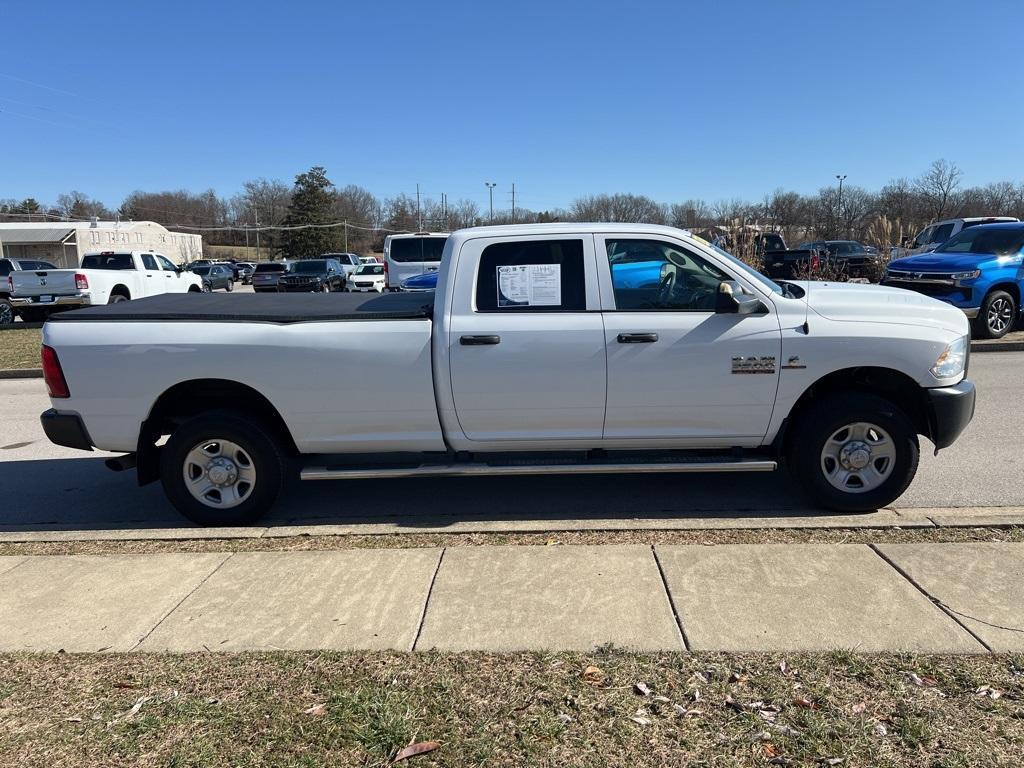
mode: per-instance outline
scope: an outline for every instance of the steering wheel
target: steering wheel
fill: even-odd
[[[675,288],[676,278],[676,271],[670,268],[661,279],[658,291],[658,302],[663,304],[668,302],[672,297]]]

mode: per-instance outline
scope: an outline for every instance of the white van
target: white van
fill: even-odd
[[[384,263],[388,290],[399,290],[402,280],[430,271],[437,271],[441,262],[442,251],[449,235],[445,233],[420,232],[416,233],[388,235],[384,244]]]
[[[1018,218],[1005,216],[975,217],[948,219],[930,224],[921,231],[908,246],[894,249],[893,257],[897,258],[931,251],[964,229],[977,225],[984,224],[1007,222],[1017,222]]]

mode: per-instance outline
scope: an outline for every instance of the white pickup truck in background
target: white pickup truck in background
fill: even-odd
[[[203,524],[245,524],[269,510],[296,458],[305,480],[558,473],[770,471],[784,461],[816,503],[844,512],[876,509],[901,496],[916,474],[921,434],[939,449],[952,444],[973,417],[976,390],[965,377],[969,352],[968,322],[961,311],[918,293],[870,285],[771,281],[716,247],[683,231],[652,225],[556,224],[471,228],[447,237],[436,292],[374,296],[269,294],[234,296],[204,294],[186,302],[163,297],[57,315],[43,329],[43,368],[53,407],[42,415],[44,431],[58,445],[127,453],[107,462],[114,470],[136,467],[140,484],[160,479],[170,500],[186,517]]]
[[[202,280],[198,276],[179,270],[169,259],[158,253],[137,251],[125,252],[111,251],[85,254],[79,269],[23,270],[9,274],[10,302],[22,318],[28,321],[43,321],[54,311],[78,308],[99,304],[109,304],[168,293],[202,292]]]

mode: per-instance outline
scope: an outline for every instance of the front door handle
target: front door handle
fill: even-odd
[[[617,337],[618,343],[626,344],[633,343],[653,343],[658,341],[658,333],[620,333]]]
[[[476,345],[495,345],[500,343],[500,336],[496,335],[465,335],[460,337],[460,344],[465,346]]]

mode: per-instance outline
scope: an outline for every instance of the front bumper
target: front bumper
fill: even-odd
[[[74,413],[63,413],[51,408],[41,414],[40,419],[44,432],[49,440],[56,445],[83,450],[91,451],[93,447],[91,439],[79,415]]]
[[[976,392],[974,384],[965,378],[958,384],[948,387],[927,389],[929,427],[931,432],[930,437],[937,450],[947,447],[955,441],[971,421],[975,412]]]
[[[13,307],[17,308],[30,308],[58,306],[87,306],[91,304],[91,294],[81,293],[69,295],[58,295],[52,296],[50,301],[41,301],[39,297],[20,297],[12,296],[8,299]]]

